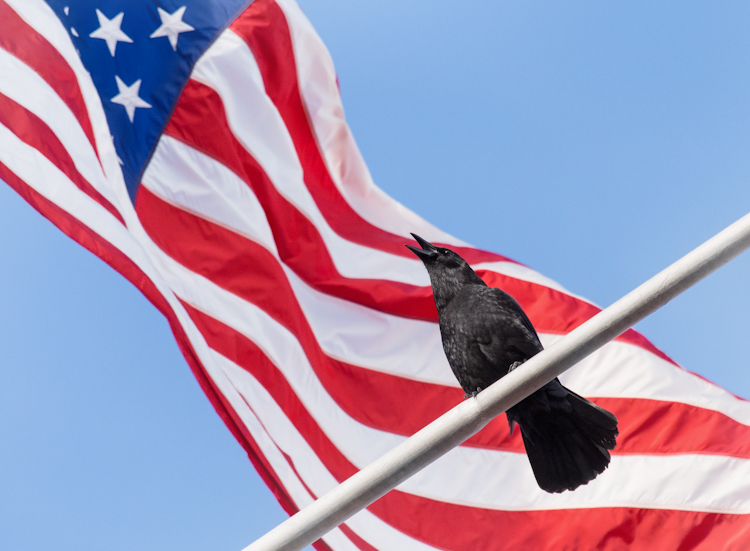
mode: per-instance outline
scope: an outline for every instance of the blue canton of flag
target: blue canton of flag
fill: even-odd
[[[84,65],[91,75],[102,102],[130,197],[135,200],[143,171],[196,61],[228,24],[251,3],[247,0],[179,0],[162,2],[122,0],[47,0],[69,32]]]

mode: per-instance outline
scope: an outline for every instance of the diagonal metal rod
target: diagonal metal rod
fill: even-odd
[[[247,547],[243,551],[299,551],[479,431],[491,420],[593,352],[750,247],[750,214],[748,214],[571,332],[483,391],[475,398],[466,400],[360,471]]]

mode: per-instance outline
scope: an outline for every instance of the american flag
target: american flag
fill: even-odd
[[[375,188],[345,122],[333,66],[326,49],[296,4],[289,0],[182,2],[0,0],[0,178],[59,228],[131,280],[168,319],[178,343],[200,385],[287,512],[299,510],[463,399],[443,355],[427,273],[405,246],[411,231],[459,251],[489,284],[505,289],[521,303],[547,346],[596,313],[598,308],[534,271],[507,258],[473,248],[431,226]],[[750,404],[684,370],[635,331],[629,331],[563,375],[563,383],[618,415],[621,433],[609,470],[587,486],[556,496],[537,488],[518,433],[511,436],[503,417],[323,538],[317,549],[452,549],[742,549],[750,547]]]

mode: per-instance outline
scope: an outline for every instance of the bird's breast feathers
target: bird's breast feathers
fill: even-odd
[[[476,390],[477,386],[484,388],[506,374],[510,365],[517,361],[523,362],[542,349],[535,333],[514,299],[499,289],[475,286],[466,286],[472,287],[457,295],[440,313],[440,328],[445,354],[454,373],[464,389]]]

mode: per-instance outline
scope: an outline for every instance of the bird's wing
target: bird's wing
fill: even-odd
[[[522,321],[529,332],[531,334],[538,340],[538,336],[531,322],[525,312],[518,305],[518,310],[520,314]]]

